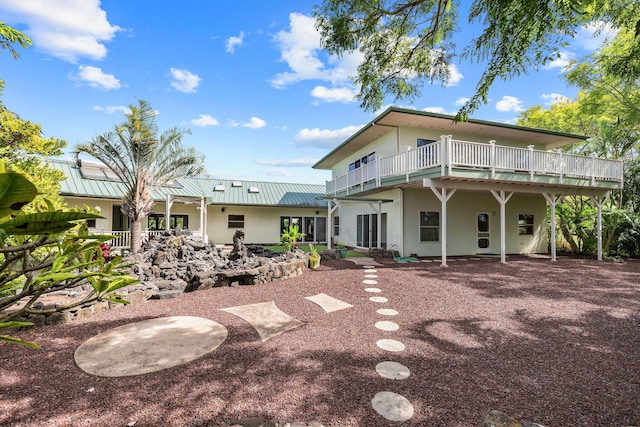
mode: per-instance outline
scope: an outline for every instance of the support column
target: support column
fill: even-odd
[[[597,252],[598,260],[602,261],[603,257],[602,240],[602,207],[608,198],[609,197],[608,193],[605,197],[600,197],[596,196],[592,197],[598,209],[597,212],[597,246],[598,244]]]
[[[200,230],[202,238],[203,243],[208,243],[207,228],[207,206],[203,195],[200,202],[200,219],[201,223],[200,226]]]
[[[378,248],[382,248],[382,244],[381,240],[382,234],[382,214],[381,209],[382,205],[382,201],[378,201],[377,223],[377,243]]]
[[[556,252],[556,206],[559,201],[564,197],[561,193],[560,195],[543,193],[544,197],[550,206],[551,226],[551,240],[550,244],[551,252],[551,261],[557,261]]]
[[[171,208],[173,203],[172,196],[168,193],[166,197],[165,216],[165,230],[170,230],[170,216]]]
[[[456,192],[456,188],[448,189],[445,187],[438,188],[431,184],[430,183],[429,187],[435,195],[441,202],[441,266],[446,267],[447,265],[446,260],[447,252],[446,248],[447,244],[447,202],[453,195]]]
[[[331,241],[333,236],[332,235],[333,220],[332,215],[337,208],[339,207],[336,200],[334,199],[332,200],[327,200],[327,209],[328,207],[327,214],[326,228],[327,244],[327,248],[330,249],[332,248],[332,243]],[[336,205],[332,207],[332,203],[336,203]]]
[[[506,204],[514,193],[512,191],[507,195],[505,191],[499,191],[491,190],[491,192],[496,199],[500,205],[500,224],[501,240],[500,244],[501,248],[501,263],[506,263]]]

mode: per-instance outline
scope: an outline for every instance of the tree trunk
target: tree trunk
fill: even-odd
[[[131,252],[134,253],[138,252],[141,247],[141,220],[135,220],[137,221],[132,221],[130,230],[131,244]]]

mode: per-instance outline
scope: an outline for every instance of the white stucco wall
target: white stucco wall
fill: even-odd
[[[327,217],[327,208],[300,208],[264,207],[225,206],[222,213],[222,206],[210,206],[208,212],[207,233],[212,243],[219,244],[228,244],[233,242],[233,238],[236,228],[228,228],[228,215],[244,215],[245,244],[260,243],[278,243],[281,235],[280,224],[280,216],[297,217]]]
[[[471,192],[458,190],[447,203],[447,255],[471,255],[477,253],[476,215],[481,212],[489,213],[490,223],[490,253],[500,253],[500,206],[490,192]],[[546,203],[542,195],[514,194],[506,205],[505,225],[506,235],[506,253],[547,253]],[[432,211],[441,212],[441,204],[430,189],[406,189],[404,197],[403,221],[405,225],[404,232],[404,255],[413,253],[423,256],[439,256],[441,252],[441,242],[419,242],[419,211]],[[534,214],[534,236],[519,235],[518,230],[518,214]]]

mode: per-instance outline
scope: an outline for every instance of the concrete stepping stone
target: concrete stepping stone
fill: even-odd
[[[376,345],[380,348],[387,351],[396,352],[400,352],[405,350],[405,345],[401,342],[396,340],[390,339],[381,339],[376,342]]]
[[[412,418],[414,414],[414,410],[412,405],[409,400],[399,394],[387,391],[376,393],[376,394],[372,400],[372,406],[381,416],[390,421],[394,421],[399,422],[406,421]]]
[[[378,329],[385,331],[395,331],[399,329],[399,325],[397,323],[389,321],[379,321],[375,323],[375,327]]]
[[[398,311],[397,311],[393,309],[378,309],[376,312],[381,315],[390,316],[394,316],[398,314]]]
[[[372,265],[363,265],[362,267],[365,269],[373,269],[376,267]]]
[[[400,363],[392,361],[385,361],[377,364],[376,367],[376,371],[384,378],[396,380],[400,380],[408,378],[410,375],[410,369]]]
[[[370,279],[366,279],[361,283],[369,285],[375,285],[379,283],[375,280]]]
[[[326,313],[337,311],[344,309],[353,307],[354,306],[345,302],[332,297],[323,293],[312,296],[306,297],[304,298],[315,303],[321,307]]]
[[[272,300],[271,302],[260,303],[220,309],[221,310],[237,316],[248,322],[254,327],[260,336],[263,342],[278,335],[303,325],[304,323],[281,311]]]
[[[189,316],[173,316],[156,318],[120,326],[88,339],[75,350],[74,357],[77,365],[87,373],[103,377],[119,377],[137,375],[153,372],[183,364],[196,359],[214,350],[224,342],[229,332],[223,325],[208,319]]]
[[[388,299],[384,297],[369,297],[370,301],[381,303],[385,303],[388,302]]]
[[[374,274],[365,274],[364,277],[368,279],[373,279],[378,278],[378,275]]]
[[[364,290],[367,292],[374,293],[379,293],[383,291],[379,288],[365,288]]]
[[[366,273],[377,273],[377,270],[375,269],[367,269],[363,271]]]

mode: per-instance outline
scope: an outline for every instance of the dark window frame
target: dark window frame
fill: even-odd
[[[439,242],[441,230],[440,213],[439,211],[420,211],[419,224],[419,242],[424,243]],[[430,223],[429,219],[433,220],[435,218],[437,224]],[[433,230],[437,231],[436,232],[436,237],[433,236]]]

